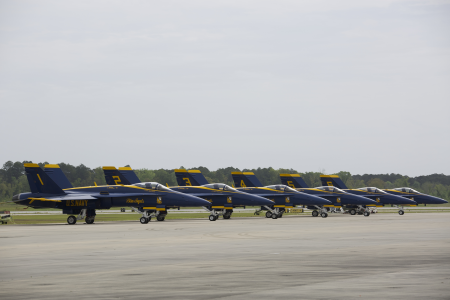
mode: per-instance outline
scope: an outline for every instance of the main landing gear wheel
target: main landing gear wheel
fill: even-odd
[[[150,218],[141,217],[140,220],[141,224],[147,224],[150,220]]]
[[[278,217],[278,215],[276,214],[272,214],[271,218],[273,219],[277,219]]]
[[[73,225],[76,224],[77,220],[78,219],[74,216],[69,216],[67,219],[67,221],[69,225]]]
[[[370,216],[370,212],[366,212],[368,211],[364,212],[364,216],[366,217]]]
[[[349,211],[351,215],[356,215],[356,210],[354,209],[352,209]]]
[[[86,217],[85,220],[86,223],[89,224],[93,224],[95,219],[95,217]]]
[[[322,218],[326,218],[328,215],[328,213],[324,212],[322,212],[321,215]]]
[[[265,215],[266,217],[267,218],[271,218],[273,214],[271,213],[273,212],[268,211],[268,213],[267,211]]]
[[[404,211],[403,210],[399,210],[398,213],[400,215],[404,215]]]
[[[278,218],[282,218],[283,217],[283,213],[279,213],[278,216]]]
[[[227,213],[223,215],[223,218],[226,219],[230,219],[231,218],[231,214]]]
[[[157,221],[164,221],[165,220],[165,216],[161,215],[158,215],[157,217]]]
[[[314,217],[317,217],[319,215],[318,211],[314,210],[312,213],[313,218]]]
[[[210,221],[216,221],[217,219],[217,217],[213,215],[210,215],[209,218]]]

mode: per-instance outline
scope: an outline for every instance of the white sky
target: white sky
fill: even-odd
[[[450,174],[450,1],[341,0],[281,1],[90,1],[0,1],[0,165],[8,160],[59,163],[84,164],[90,167],[105,165],[122,166],[128,164],[135,168],[167,168],[205,166],[213,170],[222,167],[252,168],[256,167],[293,168],[302,172],[323,169],[328,173],[344,170],[353,173],[398,173],[413,176],[435,173]]]

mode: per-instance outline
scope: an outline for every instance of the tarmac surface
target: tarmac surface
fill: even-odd
[[[64,224],[0,226],[0,299],[77,299],[84,298],[107,299],[217,299],[450,299],[450,213],[412,213],[401,216],[397,214],[377,214],[369,217],[334,214],[325,219],[302,216],[285,217],[275,220],[263,218],[238,218],[211,222],[206,219],[170,220],[143,225],[138,222],[111,222],[88,225],[80,222],[73,226]]]

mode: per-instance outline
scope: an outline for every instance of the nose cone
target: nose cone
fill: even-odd
[[[414,201],[407,198],[395,195],[389,195],[388,197],[387,195],[386,203],[389,204],[408,205],[417,205],[417,202]],[[385,202],[384,199],[382,198],[383,200],[381,201]]]
[[[320,206],[326,205],[330,205],[334,204],[330,201],[320,197],[303,193],[298,193],[300,194],[294,196],[294,204],[307,205],[315,205]]]
[[[424,203],[431,204],[445,204],[449,202],[445,200],[437,197],[433,196],[426,195],[426,201],[428,201]]]
[[[210,202],[198,197],[186,194],[182,194],[181,193],[182,197],[186,197],[182,200],[189,202],[189,206],[210,206],[211,204]]]
[[[360,205],[377,205],[377,202],[368,198],[361,196],[346,194],[345,196],[341,197],[345,202],[345,204]]]
[[[243,192],[239,192],[241,193],[235,195],[232,197],[233,201],[234,204],[254,206],[267,206],[274,205],[274,202],[268,199],[256,195],[248,194]]]

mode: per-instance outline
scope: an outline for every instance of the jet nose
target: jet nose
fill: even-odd
[[[316,205],[320,206],[327,205],[331,205],[332,203],[332,202],[326,199],[316,196],[305,194],[306,196],[306,200],[304,204],[311,205]]]
[[[194,196],[184,194],[184,196],[187,196],[185,200],[186,200],[192,203],[192,206],[210,206],[211,204],[210,202],[201,198]]]
[[[360,196],[352,195],[358,198],[355,200],[361,205],[377,205],[377,202],[368,198],[361,196]]]

